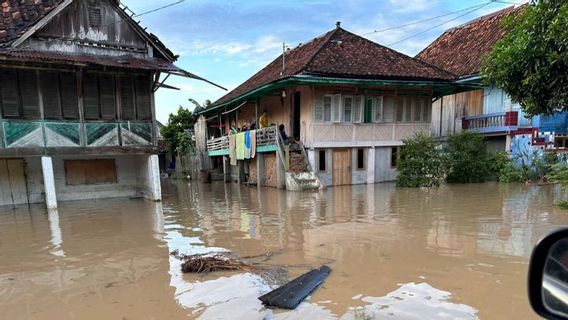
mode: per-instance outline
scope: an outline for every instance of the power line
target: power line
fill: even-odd
[[[126,7],[125,8],[129,10],[129,11],[133,13],[130,17],[130,18],[134,18],[150,14],[173,6],[178,5],[186,1],[187,0],[178,0],[178,1],[153,9],[143,12],[139,14],[136,14]],[[119,19],[104,25],[99,26],[99,28],[105,27],[122,22],[128,20],[126,19]]]
[[[480,5],[476,5],[469,7],[465,8],[455,11],[440,15],[420,20],[417,20],[406,24],[388,27],[387,28],[375,30],[367,33],[362,34],[362,36],[368,35],[370,34],[383,32],[401,28],[425,22],[448,16],[465,11],[482,6]]]
[[[386,45],[389,46],[395,45],[397,44],[407,40],[423,34],[447,23],[458,19],[459,18],[478,10],[494,2],[495,1],[491,1],[484,4],[476,6],[475,8],[455,17],[449,20],[443,22],[439,24],[435,25],[420,32],[409,36],[402,39],[393,43]]]

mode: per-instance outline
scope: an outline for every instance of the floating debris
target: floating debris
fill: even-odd
[[[181,267],[182,273],[207,273],[217,271],[232,271],[236,270],[240,271],[253,272],[257,271],[257,268],[238,260],[229,257],[221,253],[213,254],[209,253],[205,254],[183,255],[176,250],[171,253],[171,255],[183,261]]]
[[[280,287],[258,298],[265,305],[269,307],[278,307],[288,309],[294,309],[312,292],[322,283],[332,270],[329,267],[324,265],[319,269],[312,270],[302,275]]]

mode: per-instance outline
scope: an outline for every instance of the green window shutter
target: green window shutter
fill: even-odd
[[[136,102],[137,116],[138,120],[151,120],[152,118],[150,88],[151,82],[150,77],[146,76],[136,76],[135,79],[136,98]]]
[[[88,74],[84,74],[83,81],[83,95],[84,115],[85,119],[90,120],[96,120],[100,118],[100,103],[98,83],[98,78],[96,74],[92,73]]]
[[[20,105],[18,89],[18,81],[17,74],[16,70],[4,70],[0,72],[0,95],[2,102],[2,113],[3,117],[12,118],[16,118],[20,117]]]
[[[67,119],[79,119],[77,83],[76,73],[67,72],[60,73],[61,102],[63,114],[63,117]]]
[[[45,119],[61,119],[62,115],[58,73],[51,71],[42,71],[40,74],[40,84],[42,95],[42,99]]]
[[[116,119],[116,85],[114,76],[107,74],[100,74],[99,77],[100,99],[101,101],[101,118],[109,120]]]
[[[120,87],[121,103],[122,113],[121,118],[124,120],[136,120],[136,114],[134,98],[134,82],[131,76],[122,76],[120,79]]]
[[[373,99],[371,98],[366,98],[365,102],[364,117],[364,123],[372,123],[373,121]]]

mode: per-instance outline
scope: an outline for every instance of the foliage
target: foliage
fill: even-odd
[[[166,143],[167,148],[169,152],[175,155],[178,152],[184,152],[189,144],[188,139],[192,141],[188,134],[188,131],[193,128],[194,123],[194,119],[191,112],[187,109],[180,106],[176,114],[170,114],[169,116],[168,123],[161,129],[161,133]]]
[[[547,152],[543,155],[533,154],[529,163],[522,163],[516,166],[513,161],[509,161],[503,169],[499,173],[499,181],[505,183],[514,182],[537,181],[545,178],[549,178],[549,174],[558,163],[558,158],[556,154]]]
[[[448,182],[463,183],[475,183],[484,182],[488,180],[491,174],[490,156],[487,150],[487,143],[484,137],[480,134],[468,131],[461,131],[463,132],[451,135],[449,139],[449,145],[447,149],[448,161],[449,161],[450,171],[447,178]]]
[[[511,162],[510,158],[507,152],[503,151],[495,152],[489,154],[489,169],[491,178],[495,179],[499,179],[502,173],[508,166]]]
[[[568,110],[568,69],[568,1],[562,0],[540,0],[536,5],[526,6],[524,13],[506,19],[504,25],[508,32],[501,40],[496,43],[491,54],[487,57],[481,72],[487,84],[492,84],[502,89],[510,95],[513,100],[519,102],[525,112],[530,116],[541,114],[550,114],[559,108]]]
[[[396,184],[399,187],[436,187],[443,183],[447,171],[445,158],[441,149],[437,147],[436,143],[433,138],[424,134],[416,134],[414,137],[404,140],[404,146],[400,152],[400,159],[398,162],[398,174]]]
[[[562,163],[558,163],[552,166],[550,172],[547,176],[548,180],[551,182],[555,183],[559,183],[562,187],[563,189],[568,191],[568,164],[564,162]]]
[[[564,210],[568,210],[568,201],[560,201],[558,204],[559,207]]]

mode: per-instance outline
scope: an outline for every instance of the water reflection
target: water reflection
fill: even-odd
[[[396,318],[436,317],[440,313],[448,314],[450,318],[480,319],[530,318],[532,313],[526,299],[525,284],[527,261],[532,246],[540,236],[559,225],[568,224],[568,217],[552,204],[562,196],[558,188],[490,184],[446,186],[433,190],[397,189],[391,184],[331,188],[321,192],[299,193],[244,187],[233,184],[165,184],[163,204],[129,200],[120,200],[68,203],[48,214],[40,207],[0,211],[0,319],[155,318],[269,318],[383,318],[391,315]],[[221,273],[202,276],[180,274],[180,261],[168,254],[176,249],[185,254],[230,251],[237,257],[274,253],[265,263],[265,267],[284,268],[291,278],[322,264],[329,264],[333,271],[322,287],[293,313],[264,309],[256,298],[274,285],[259,275],[248,273]]]

